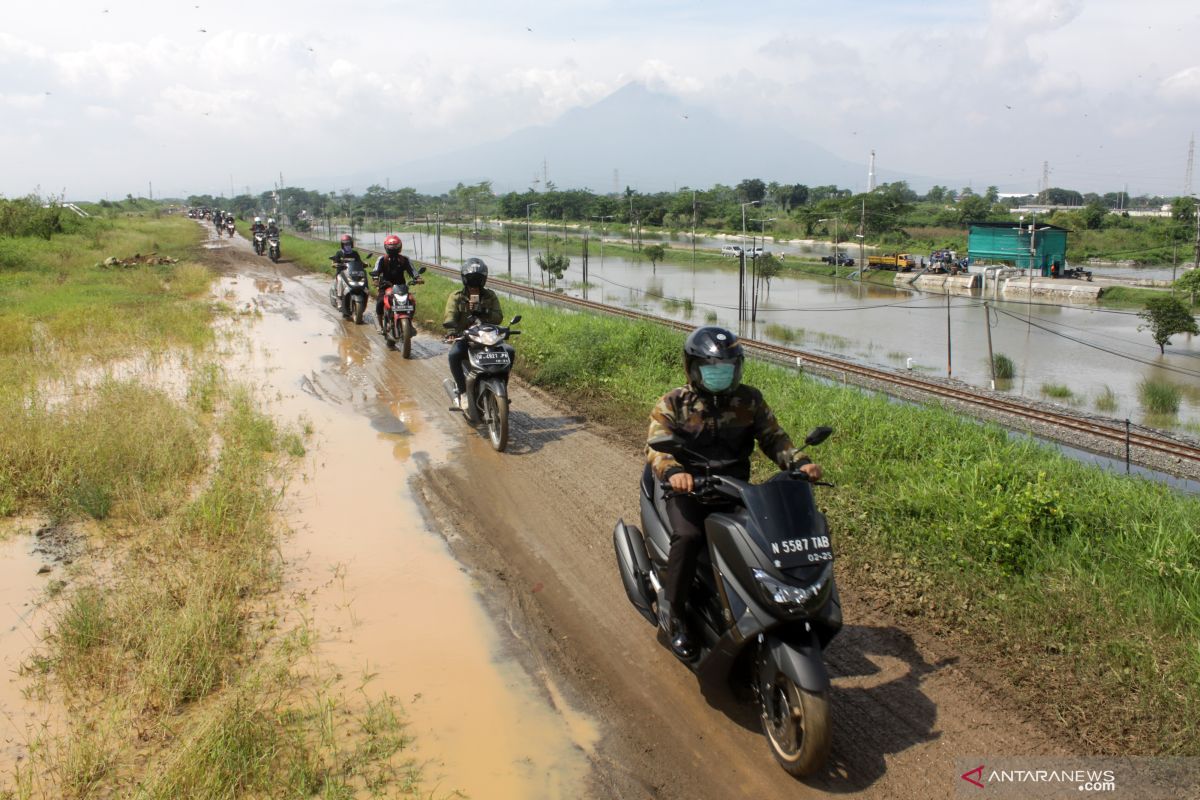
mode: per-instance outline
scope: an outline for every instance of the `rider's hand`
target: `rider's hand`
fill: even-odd
[[[796,471],[797,471],[807,476],[807,477],[810,482],[815,482],[820,480],[823,474],[822,469],[818,464],[812,463],[801,465]]]
[[[681,493],[689,493],[693,491],[694,487],[694,480],[691,474],[684,472],[678,472],[671,475],[668,480],[673,491]]]

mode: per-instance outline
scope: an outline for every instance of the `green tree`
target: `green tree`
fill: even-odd
[[[742,202],[762,201],[766,195],[767,187],[765,183],[760,179],[744,179],[736,187],[739,197],[743,198]]]
[[[1194,305],[1196,301],[1196,296],[1200,291],[1200,267],[1186,272],[1175,281],[1173,285],[1176,289],[1190,293],[1190,303]]]
[[[658,244],[652,244],[643,248],[643,254],[652,262],[652,270],[656,267],[656,262],[663,260],[665,253],[665,246]]]
[[[1086,230],[1098,230],[1102,227],[1108,212],[1104,205],[1098,199],[1087,204],[1080,212],[1080,218]]]
[[[544,273],[550,274],[550,284],[552,288],[556,281],[562,278],[565,271],[569,266],[570,262],[570,258],[564,253],[552,254],[539,254],[536,259],[536,262]]]
[[[962,196],[957,205],[957,217],[959,224],[964,225],[972,221],[982,221],[986,219],[991,209],[991,204],[983,197],[973,194]]]
[[[1200,335],[1200,329],[1187,307],[1175,297],[1164,296],[1153,298],[1148,301],[1144,310],[1137,315],[1144,320],[1145,324],[1139,326],[1138,331],[1149,329],[1155,342],[1160,348],[1160,353],[1165,353],[1165,345],[1170,343],[1170,336],[1180,333]]]
[[[1171,202],[1171,214],[1173,219],[1177,222],[1190,225],[1194,223],[1196,212],[1196,202],[1194,198],[1186,196],[1174,198]]]
[[[998,187],[994,186],[988,186],[985,192],[984,198],[991,204],[994,204],[999,201],[999,196]]]

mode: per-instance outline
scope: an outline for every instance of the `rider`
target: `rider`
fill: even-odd
[[[462,364],[467,352],[465,341],[458,337],[472,324],[469,319],[473,317],[484,323],[499,324],[503,319],[499,298],[494,292],[485,288],[488,271],[486,264],[479,258],[470,258],[461,266],[461,278],[463,289],[450,295],[447,300],[444,317],[444,327],[451,329],[446,338],[456,338],[448,353],[449,366],[457,388],[457,403],[464,411],[468,402],[465,393],[465,377]]]
[[[268,237],[280,237],[280,230],[274,218],[272,217],[268,217],[266,230]]]
[[[266,233],[266,227],[263,223],[261,216],[255,216],[251,228],[251,234],[262,233]]]
[[[734,333],[717,326],[698,327],[686,339],[683,351],[688,384],[670,391],[659,400],[650,417],[649,441],[668,436],[682,437],[691,450],[714,460],[733,459],[735,464],[713,473],[748,481],[755,441],[781,469],[797,468],[813,482],[821,478],[821,468],[795,449],[789,436],[780,426],[760,391],[741,382],[744,358],[743,349]],[[704,519],[709,513],[731,509],[727,504],[701,503],[691,492],[694,487],[694,475],[673,456],[647,448],[647,463],[656,480],[669,482],[673,494],[666,499],[667,514],[671,524],[670,545],[664,591],[665,607],[660,607],[660,620],[675,656],[690,661],[697,653],[682,614],[699,556],[704,546]]]
[[[401,254],[402,242],[398,235],[393,234],[386,237],[384,241],[385,254],[379,257],[371,274],[376,280],[377,288],[376,317],[380,332],[384,331],[383,306],[385,290],[391,285],[406,284],[411,279],[414,283],[419,281],[409,258]]]
[[[335,274],[335,281],[339,290],[338,298],[341,300],[342,283],[337,279],[349,263],[356,263],[361,266],[365,273],[366,265],[357,251],[354,247],[354,238],[348,234],[343,234],[340,238],[340,249],[330,258],[334,262]]]

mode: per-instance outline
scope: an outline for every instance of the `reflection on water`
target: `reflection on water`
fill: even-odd
[[[1148,422],[1139,399],[1139,384],[1145,380],[1165,381],[1181,389],[1183,397],[1174,427],[1200,423],[1200,398],[1190,389],[1200,384],[1200,338],[1176,335],[1164,356],[1145,331],[1139,331],[1136,311],[1101,309],[1092,306],[1031,304],[1019,301],[993,301],[990,323],[981,297],[953,296],[947,309],[946,297],[839,278],[785,272],[771,281],[760,300],[757,322],[741,327],[744,334],[891,367],[912,365],[914,371],[953,378],[981,388],[990,385],[988,330],[993,353],[1006,355],[1016,366],[1016,375],[1007,392],[1044,400],[1046,387],[1065,386],[1072,392],[1069,404],[1097,414]],[[589,299],[696,323],[718,323],[737,329],[738,269],[735,261],[690,264],[686,253],[677,256],[683,263],[661,263],[656,266],[609,253],[602,259],[593,247],[588,270]],[[467,238],[463,245],[463,257],[481,256],[490,264],[493,275],[508,279],[509,250],[506,242]],[[584,296],[581,258],[575,254],[560,286],[571,296]],[[523,237],[512,238],[513,280],[526,282]],[[405,233],[415,249],[432,256],[432,238],[420,233]],[[444,263],[457,264],[458,241],[443,237]],[[535,264],[531,273],[535,283],[541,279]],[[1115,397],[1115,410],[1104,398]]]

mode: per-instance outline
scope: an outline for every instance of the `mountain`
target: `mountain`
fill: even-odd
[[[545,163],[551,181],[560,188],[587,188],[599,192],[614,191],[614,170],[618,171],[618,191],[629,185],[642,192],[668,190],[683,186],[706,188],[717,183],[733,185],[746,178],[812,185],[835,184],[860,191],[865,188],[867,164],[850,164],[802,138],[796,133],[771,124],[770,109],[747,108],[742,121],[735,122],[634,81],[590,106],[572,109],[550,124],[523,128],[497,140],[401,164],[387,170],[393,185],[411,186],[425,192],[441,192],[460,182],[469,184],[491,179],[495,192],[524,191],[542,177]],[[348,185],[378,183],[379,170],[370,175],[350,176]],[[880,174],[879,182],[911,178],[910,176]]]

